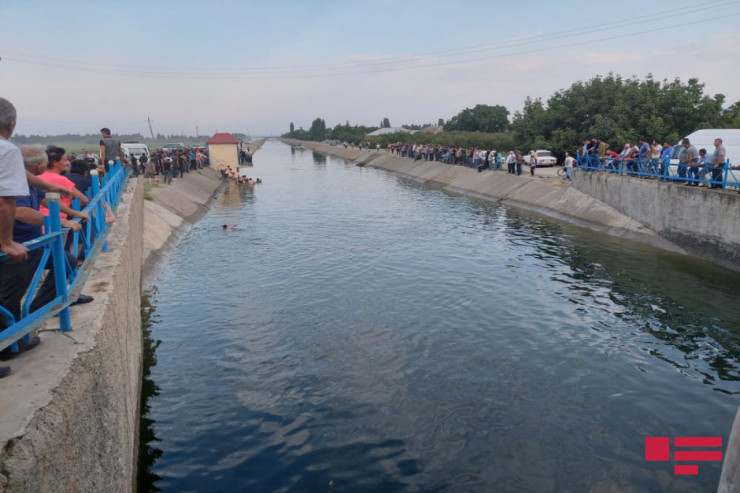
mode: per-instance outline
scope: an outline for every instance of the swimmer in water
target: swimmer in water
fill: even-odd
[[[234,229],[237,225],[238,224],[229,224],[231,225],[224,224],[221,228],[225,231],[230,231]]]

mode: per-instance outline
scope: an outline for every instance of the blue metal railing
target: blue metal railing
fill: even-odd
[[[44,235],[23,244],[31,251],[42,250],[40,261],[29,286],[26,290],[20,320],[16,320],[12,313],[0,305],[0,316],[6,320],[6,328],[0,331],[0,350],[10,347],[13,352],[19,352],[19,341],[30,342],[31,333],[55,315],[59,314],[59,330],[63,332],[72,330],[69,308],[70,302],[76,300],[101,250],[107,250],[106,239],[111,227],[106,221],[107,206],[114,210],[125,187],[128,170],[117,159],[103,178],[95,171],[91,171],[92,189],[88,191],[89,202],[82,211],[87,213],[89,219],[75,218],[71,220],[81,223],[82,227],[77,232],[61,226],[59,194],[46,193],[49,215],[44,218]],[[56,297],[31,313],[31,305],[50,257],[56,289]],[[71,266],[65,254],[65,235],[75,257],[81,252],[82,264]],[[79,211],[79,199],[72,201],[72,208]],[[1,254],[0,262],[8,261],[9,255]]]
[[[582,156],[577,152],[577,168],[592,171],[598,171],[614,173],[620,175],[635,176],[694,185],[702,184],[714,188],[720,188],[725,190],[729,187],[740,188],[740,180],[731,168],[730,160],[726,161],[723,168],[714,168],[710,165],[694,166],[689,166],[682,164],[671,164],[669,157],[662,161],[655,159],[636,159],[601,158],[597,156]]]

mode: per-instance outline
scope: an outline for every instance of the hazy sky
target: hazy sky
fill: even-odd
[[[504,104],[512,113],[521,107],[526,96],[547,98],[555,91],[610,71],[627,77],[700,78],[708,94],[724,93],[730,103],[740,98],[740,0],[668,0],[605,2],[578,0],[555,1],[329,0],[214,1],[162,0],[111,2],[72,0],[0,0],[0,95],[13,101],[19,113],[18,134],[95,133],[104,125],[118,133],[149,132],[146,119],[150,116],[155,133],[180,133],[209,135],[216,131],[247,132],[253,135],[286,133],[291,122],[308,129],[314,117],[323,117],[329,127],[349,120],[352,124],[377,125],[387,116],[394,127],[406,123],[436,123],[476,104]]]

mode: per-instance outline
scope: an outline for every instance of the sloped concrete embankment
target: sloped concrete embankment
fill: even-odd
[[[171,185],[154,185],[144,196],[143,275],[142,283],[145,290],[151,286],[165,262],[168,254],[176,245],[184,234],[207,212],[220,191],[226,186],[218,171],[208,167],[201,170],[192,171],[183,178],[176,178]]]
[[[703,187],[688,187],[682,184],[662,182],[599,172],[576,172],[572,180],[575,188],[608,204],[624,214],[635,219],[655,231],[661,236],[682,247],[688,252],[740,272],[740,222],[738,216],[740,209],[740,195],[733,191],[710,190]]]
[[[683,252],[682,249],[645,226],[609,205],[557,178],[548,178],[510,175],[504,172],[488,171],[481,173],[469,168],[422,160],[417,161],[380,151],[362,150],[358,148],[335,146],[320,143],[285,140],[287,144],[300,145],[322,153],[353,161],[358,164],[383,169],[418,182],[453,192],[524,208],[617,236],[647,243],[667,250]]]
[[[132,491],[135,472],[136,439],[138,427],[142,340],[140,306],[140,281],[143,237],[143,189],[139,182],[131,181],[117,211],[118,218],[108,238],[109,251],[101,253],[83,291],[96,297],[92,303],[71,308],[73,331],[66,334],[41,331],[41,346],[12,360],[13,374],[0,382],[0,492],[53,492],[101,491],[112,492]],[[48,327],[59,327],[54,318]]]

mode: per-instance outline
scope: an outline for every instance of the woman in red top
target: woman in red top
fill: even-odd
[[[79,198],[82,208],[87,205],[89,201],[87,197],[78,190],[76,188],[73,182],[60,173],[69,172],[70,162],[64,149],[56,146],[48,146],[47,151],[47,155],[49,159],[47,170],[38,177],[47,182],[61,185],[70,191],[71,197],[62,196],[59,202],[67,207],[71,208],[71,204],[72,198]],[[41,205],[40,212],[45,215],[48,215],[48,209]],[[61,214],[62,219],[67,219],[67,215],[63,211]]]

